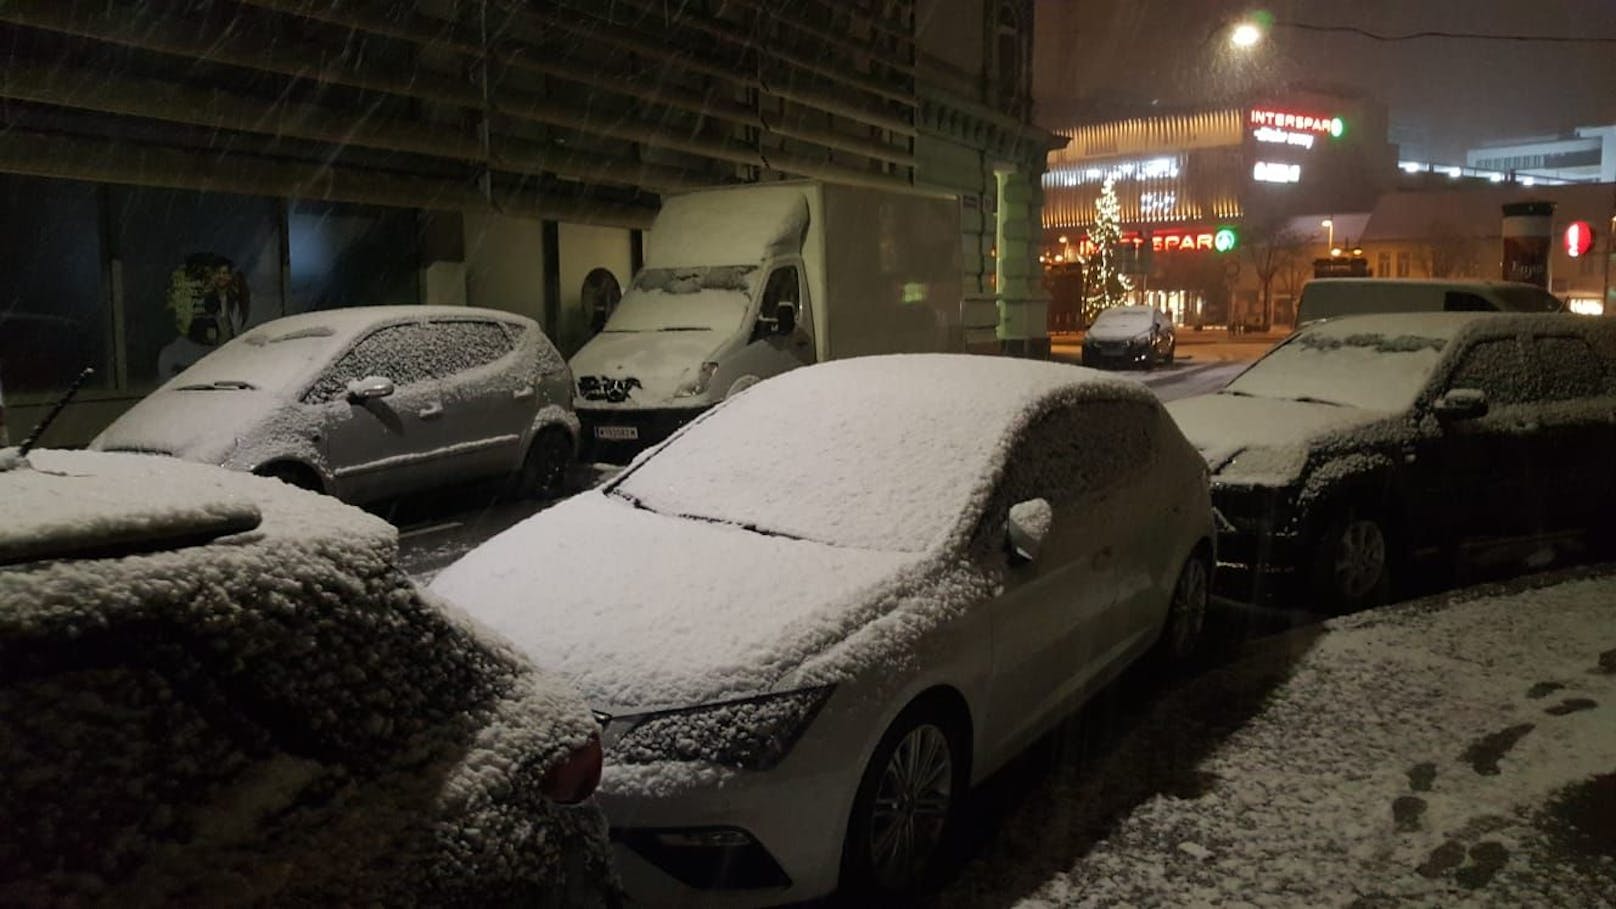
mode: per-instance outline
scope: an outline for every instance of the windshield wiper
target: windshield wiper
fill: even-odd
[[[1349,406],[1339,402],[1331,401],[1304,395],[1285,399],[1301,403],[1320,404],[1331,406],[1342,407]]]
[[[215,390],[255,390],[257,386],[243,380],[217,380],[210,383],[202,383],[179,386],[175,389],[189,391],[196,390],[200,391]]]
[[[710,330],[702,326],[672,326],[658,329],[659,331],[668,332],[703,331]]]
[[[657,510],[644,503],[640,498],[624,491],[614,486],[604,493],[621,499],[637,510],[642,510],[667,517],[704,522],[720,526],[733,527],[764,536],[780,538],[804,542],[820,542],[788,533],[765,528],[753,523],[742,523],[694,514],[680,513],[676,512],[671,514]],[[827,543],[821,545],[837,545]]]
[[[1217,394],[1244,397],[1258,397],[1251,393],[1239,390],[1229,389],[1218,390]]]

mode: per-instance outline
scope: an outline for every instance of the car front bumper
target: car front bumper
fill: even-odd
[[[1149,364],[1152,358],[1150,348],[1128,348],[1112,349],[1101,347],[1084,346],[1082,355],[1083,365],[1095,367],[1111,367],[1124,368]]]
[[[672,763],[634,768],[636,783],[627,786],[608,778],[597,797],[611,824],[615,862],[625,890],[636,904],[663,906],[755,906],[797,902],[826,896],[838,885],[843,840],[856,779],[847,761],[799,760],[796,754],[769,772],[719,771],[717,776],[686,787],[666,783],[684,773],[703,773],[703,766]]]

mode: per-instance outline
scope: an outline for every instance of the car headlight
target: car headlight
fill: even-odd
[[[675,397],[692,397],[704,394],[707,390],[711,381],[719,366],[717,362],[705,362],[701,365],[695,378],[680,385],[675,392]]]
[[[623,764],[641,764],[665,761],[701,761],[748,770],[768,770],[778,764],[795,745],[829,697],[835,686],[826,686],[637,716],[612,718],[607,723],[607,754],[610,759]]]

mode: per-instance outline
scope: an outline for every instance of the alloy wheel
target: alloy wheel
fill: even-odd
[[[878,882],[889,891],[902,893],[923,877],[944,838],[952,805],[953,761],[948,737],[940,727],[925,722],[910,730],[894,749],[882,774],[872,808],[869,843],[871,868]]]
[[[1371,520],[1355,520],[1348,523],[1343,530],[1338,542],[1334,570],[1338,590],[1348,599],[1357,599],[1366,596],[1380,583],[1386,569],[1387,549],[1385,537],[1379,525]]]
[[[1169,610],[1169,643],[1174,657],[1186,657],[1194,648],[1204,626],[1208,600],[1208,573],[1205,560],[1193,556],[1185,565],[1174,591]]]

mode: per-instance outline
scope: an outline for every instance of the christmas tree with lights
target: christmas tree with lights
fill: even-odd
[[[1120,208],[1112,178],[1107,177],[1097,204],[1096,220],[1088,235],[1092,249],[1084,261],[1084,321],[1091,321],[1103,310],[1125,304],[1132,285],[1127,275],[1121,270],[1118,253],[1122,239]]]

